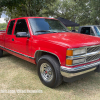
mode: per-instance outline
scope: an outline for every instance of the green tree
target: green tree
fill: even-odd
[[[7,12],[5,13],[9,16],[7,17],[13,18],[17,17],[30,16],[40,16],[41,12],[43,8],[47,8],[47,4],[49,3],[50,5],[51,3],[57,1],[55,0],[1,0],[0,3],[0,10],[5,11]]]
[[[6,11],[6,15],[8,15],[8,18],[7,16],[6,21],[10,19],[9,18],[21,17],[26,16],[48,16],[46,17],[52,16],[56,18],[58,17],[62,17],[75,22],[81,24],[79,25],[94,24],[98,24],[96,25],[100,24],[100,0],[0,0],[0,12],[2,11]]]
[[[0,30],[6,30],[7,24],[5,23],[0,23]]]
[[[58,17],[63,17],[70,20],[75,21],[73,22],[77,21],[78,16],[77,12],[78,14],[81,8],[76,6],[78,5],[76,1],[72,0],[57,0],[56,4],[53,4],[51,7],[49,4],[48,8],[49,6],[49,10],[44,9],[43,11],[44,15],[46,15],[50,16],[50,15],[57,18]]]
[[[75,22],[79,23],[80,25],[93,24],[98,24],[96,25],[100,24],[100,0],[57,0],[56,4],[53,4],[51,7],[49,4],[48,9],[46,9],[42,10],[42,15],[44,12],[44,16],[50,16],[50,15],[57,18],[58,17],[62,17],[72,21]]]

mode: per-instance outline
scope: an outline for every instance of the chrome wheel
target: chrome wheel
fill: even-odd
[[[42,63],[40,67],[40,73],[42,77],[45,81],[50,82],[53,78],[53,73],[52,69],[49,64],[45,63]]]

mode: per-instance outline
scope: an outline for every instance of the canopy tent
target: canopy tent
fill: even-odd
[[[63,23],[66,27],[69,27],[72,26],[70,27],[79,26],[79,24],[73,22],[63,18],[59,17],[60,18],[56,18]]]

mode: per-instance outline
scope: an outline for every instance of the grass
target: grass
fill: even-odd
[[[84,78],[79,80],[72,83],[64,83],[64,82],[58,87],[54,89],[49,88],[43,85],[39,79],[37,74],[37,70],[36,65],[30,63],[21,59],[11,55],[5,52],[3,57],[1,58],[0,59],[0,90],[19,90],[17,89],[24,90],[41,90],[44,92],[42,93],[6,93],[0,94],[0,100],[46,100],[44,99],[49,100],[99,100],[100,98],[100,73],[97,73],[93,72],[92,75],[90,75]]]

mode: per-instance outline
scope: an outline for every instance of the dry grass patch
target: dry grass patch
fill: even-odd
[[[43,85],[39,79],[37,74],[37,70],[36,65],[30,63],[21,59],[11,55],[5,52],[4,55],[4,57],[0,58],[0,90],[19,90],[17,89],[24,90],[41,90],[44,92],[42,93],[24,93],[20,94],[16,93],[12,93],[6,94],[8,93],[0,94],[0,100],[46,100],[44,99],[49,100],[99,100],[100,98],[100,73],[94,73],[93,71],[92,75],[87,76],[87,77],[80,80],[76,81],[72,83],[63,83],[58,87],[54,89],[49,88]]]

